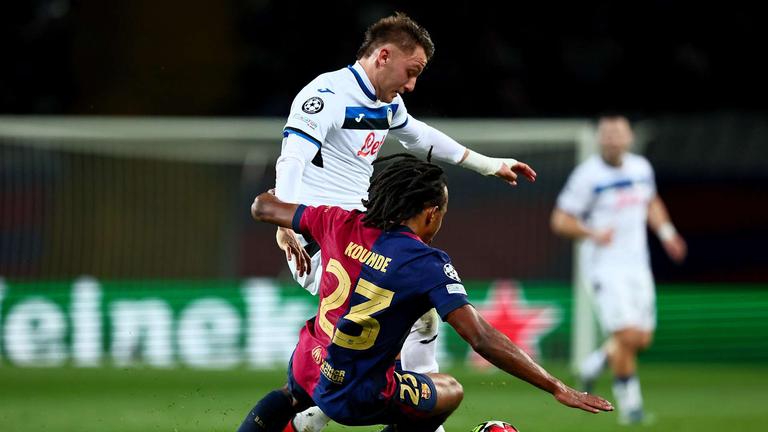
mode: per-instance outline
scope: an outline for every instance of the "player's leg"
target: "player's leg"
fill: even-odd
[[[383,431],[414,432],[432,432],[443,423],[459,406],[463,398],[463,389],[460,383],[450,375],[436,373],[424,374],[408,371],[396,373],[397,385],[388,417],[396,423],[387,427]]]
[[[402,348],[400,357],[402,369],[422,373],[435,373],[439,372],[439,368],[436,358],[436,354],[438,331],[440,320],[439,316],[434,308],[433,308],[417,320],[406,339]]]
[[[625,309],[623,322],[619,329],[614,332],[615,349],[610,358],[611,367],[614,373],[613,391],[619,408],[619,420],[623,423],[638,423],[644,421],[643,400],[639,377],[637,371],[637,354],[649,346],[655,326],[655,299],[654,290],[650,273],[636,272],[628,274],[630,291],[629,301],[634,307],[630,309]]]
[[[331,420],[319,407],[314,406],[295,415],[283,431],[284,432],[320,432]]]
[[[308,244],[302,236],[298,235],[299,240],[311,257],[311,272],[299,277],[294,260],[288,262],[289,268],[293,277],[301,286],[314,295],[318,293],[322,272],[321,254],[316,243],[312,243]],[[312,407],[307,410],[298,413],[286,427],[284,432],[319,432],[332,420],[317,407]]]
[[[297,411],[305,409],[308,405],[306,400],[303,401],[299,398],[294,397],[291,391],[286,387],[274,390],[266,395],[251,409],[238,429],[238,432],[281,432]]]
[[[417,320],[405,341],[401,351],[400,358],[402,369],[422,373],[435,373],[439,372],[439,366],[436,358],[437,352],[437,340],[440,321],[439,316],[434,308],[433,308]],[[441,425],[432,432],[444,432],[444,428]]]
[[[591,295],[600,325],[604,332],[608,334],[606,341],[599,347],[588,355],[578,366],[579,384],[583,391],[592,392],[595,383],[605,368],[609,364],[608,360],[616,350],[616,342],[612,336],[612,329],[621,325],[621,308],[622,300],[616,294],[616,276],[607,271],[593,273],[591,284]]]

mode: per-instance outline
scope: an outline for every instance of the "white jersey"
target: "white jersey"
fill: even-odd
[[[558,198],[557,207],[563,211],[578,218],[591,229],[613,229],[613,238],[608,246],[600,246],[590,239],[585,239],[581,245],[581,264],[586,276],[620,267],[650,268],[647,240],[647,217],[650,200],[656,195],[656,190],[653,170],[647,158],[627,152],[620,167],[614,167],[608,164],[598,155],[594,155],[576,167]]]
[[[399,94],[391,103],[380,102],[372,91],[373,87],[359,62],[349,67],[320,75],[301,90],[294,100],[283,134],[297,134],[318,146],[316,157],[304,169],[301,188],[297,202],[309,205],[334,205],[347,209],[364,209],[360,201],[366,197],[370,179],[373,172],[372,162],[376,159],[389,131],[403,128],[408,122],[407,110]]]

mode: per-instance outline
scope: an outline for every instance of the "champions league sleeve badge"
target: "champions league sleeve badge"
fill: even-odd
[[[462,282],[459,276],[457,271],[455,269],[450,263],[446,263],[443,268],[444,272],[446,276],[458,282]]]
[[[305,101],[302,106],[302,110],[306,113],[310,114],[314,114],[320,112],[324,108],[324,103],[322,99],[318,97],[312,97]]]

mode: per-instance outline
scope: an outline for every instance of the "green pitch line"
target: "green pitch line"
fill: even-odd
[[[285,375],[282,369],[270,372],[257,372],[245,370],[221,372],[212,371],[125,369],[22,369],[0,366],[0,430],[9,432],[30,430],[91,432],[116,431],[128,432],[167,431],[173,432],[234,431],[245,414],[257,399],[270,389],[282,385]],[[680,432],[710,430],[764,431],[768,422],[765,393],[768,383],[768,365],[726,365],[653,364],[641,366],[641,377],[648,410],[656,414],[656,424],[635,430]],[[487,419],[508,420],[524,431],[613,431],[617,429],[615,414],[592,415],[562,407],[546,394],[498,372],[483,373],[453,370],[465,388],[466,395],[463,404],[446,425],[448,432],[469,431],[473,425]],[[610,380],[607,374],[597,387],[598,392],[610,398]],[[331,425],[327,432],[354,430],[374,431],[380,428],[353,428]],[[566,377],[566,369],[558,365],[548,365],[554,373]]]

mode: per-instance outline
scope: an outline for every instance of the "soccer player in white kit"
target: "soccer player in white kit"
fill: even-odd
[[[389,132],[398,139],[407,150],[430,155],[437,160],[465,167],[484,175],[494,175],[516,186],[518,173],[533,182],[537,173],[526,164],[512,159],[491,158],[470,150],[441,132],[409,115],[402,98],[403,94],[414,90],[416,81],[435,50],[428,32],[404,14],[399,13],[379,20],[369,27],[355,63],[350,66],[318,76],[300,91],[294,100],[283,134],[282,152],[276,163],[276,195],[281,201],[311,205],[334,205],[348,210],[355,209],[364,210],[361,200],[366,198],[374,163]],[[280,228],[277,233],[277,243],[284,251],[294,277],[305,289],[316,295],[321,277],[321,253],[315,243],[296,235],[292,230]],[[401,351],[401,362],[404,369],[423,373],[438,372],[434,342],[438,331],[437,315],[433,310],[415,324]],[[297,416],[289,427],[301,432],[320,431],[330,419],[314,407]]]
[[[627,152],[634,137],[628,120],[621,116],[602,116],[598,124],[598,138],[601,155],[594,155],[575,168],[558,198],[551,220],[553,232],[566,237],[580,240],[580,266],[592,289],[592,296],[600,325],[610,336],[604,345],[589,356],[580,367],[581,379],[587,387],[596,379],[607,360],[614,374],[613,392],[619,411],[619,421],[626,424],[644,422],[643,402],[636,367],[636,354],[650,345],[656,324],[655,289],[650,266],[646,232],[646,224],[656,233],[670,258],[679,263],[686,257],[686,244],[673,225],[663,202],[656,192],[653,168],[645,157]]]

